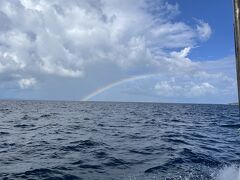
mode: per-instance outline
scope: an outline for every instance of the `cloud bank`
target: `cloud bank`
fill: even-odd
[[[129,77],[153,73],[174,76],[181,74],[190,75],[205,74],[205,82],[193,82],[195,84],[178,86],[165,81],[159,82],[153,86],[160,96],[168,89],[189,89],[181,91],[183,95],[190,90],[192,95],[196,93],[211,93],[218,90],[207,81],[220,72],[212,74],[201,69],[203,65],[188,58],[188,54],[192,48],[211,38],[212,30],[209,24],[203,20],[196,20],[193,26],[174,19],[181,13],[178,4],[172,4],[164,0],[133,0],[129,1],[107,0],[71,0],[67,1],[61,0],[1,0],[0,5],[0,80],[1,84],[0,88],[3,92],[13,89],[15,93],[8,96],[29,96],[22,91],[30,88],[36,94],[29,97],[42,98],[49,98],[54,90],[58,87],[59,95],[54,98],[82,98],[97,89],[112,83]],[[78,89],[74,96],[70,97],[71,89]],[[48,91],[48,96],[42,91]],[[171,90],[173,95],[175,91]]]

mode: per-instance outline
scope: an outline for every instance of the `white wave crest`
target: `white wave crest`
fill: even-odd
[[[216,178],[216,180],[240,180],[240,168],[237,166],[233,165],[233,166],[224,167],[224,168],[220,170]]]

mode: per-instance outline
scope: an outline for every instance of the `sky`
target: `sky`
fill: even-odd
[[[233,21],[232,2],[228,0],[144,0],[51,0],[0,0],[0,99],[64,100],[85,101],[122,101],[145,102],[196,103],[229,103],[237,101],[237,87],[236,80],[233,29]]]

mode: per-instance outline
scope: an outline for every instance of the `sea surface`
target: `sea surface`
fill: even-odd
[[[26,101],[0,101],[0,179],[35,179],[58,180],[64,179],[69,180],[81,179],[86,180],[185,180],[240,180],[240,122],[238,106],[224,105],[171,104],[141,103],[81,102]]]

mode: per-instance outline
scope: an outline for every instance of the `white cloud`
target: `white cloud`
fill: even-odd
[[[211,29],[210,25],[202,20],[197,20],[199,24],[197,26],[197,31],[199,36],[202,40],[206,40],[209,39],[212,33],[212,29]]]
[[[183,87],[182,87],[178,85],[168,83],[170,82],[164,81],[163,82],[157,83],[155,86],[155,90],[156,90],[158,95],[165,96],[175,96],[180,93],[181,95],[182,93],[183,92],[179,92],[184,90]]]
[[[36,80],[34,78],[30,78],[28,79],[22,79],[18,81],[19,85],[21,89],[26,89],[30,87],[35,85],[36,84]]]
[[[144,0],[124,1],[117,1],[97,0],[85,1],[81,0],[75,1],[71,0],[67,2],[60,0],[49,1],[47,0],[28,0],[10,1],[4,0],[0,2],[0,18],[2,26],[2,32],[0,36],[0,54],[9,54],[18,58],[14,61],[17,65],[14,73],[22,75],[22,69],[25,74],[30,74],[33,69],[38,75],[45,74],[70,77],[80,77],[87,72],[87,67],[92,66],[97,62],[104,63],[109,62],[117,65],[121,68],[131,68],[139,65],[144,66],[153,64],[157,61],[161,61],[164,57],[155,57],[166,48],[183,48],[193,45],[197,39],[196,30],[183,22],[173,22],[167,19],[171,19],[179,13],[178,5],[172,5],[163,1],[159,1],[150,3]],[[12,66],[12,62],[1,58],[1,69],[8,70]],[[157,15],[152,12],[160,12]],[[200,38],[203,38],[201,33]]]
[[[149,74],[132,79],[132,78],[124,80],[124,84],[120,81],[111,85],[111,89],[106,86],[103,91],[96,91],[92,97],[91,95],[91,100],[98,100],[143,101],[175,102],[200,103],[224,103],[235,102],[237,99],[237,89],[234,57],[228,57],[220,60],[197,62],[196,67],[189,71],[183,71],[180,73],[175,73],[176,71],[172,73],[163,73]],[[179,61],[187,61],[187,57],[183,58],[183,54],[187,54],[188,49],[186,49],[181,51],[173,53]]]
[[[85,95],[95,90],[111,83],[127,77],[153,73],[165,74],[170,76],[193,77],[198,79],[192,83],[190,79],[183,84],[167,80],[155,82],[154,86],[158,93],[173,94],[177,91],[184,93],[189,92],[194,96],[212,93],[214,88],[219,88],[223,82],[234,83],[227,73],[205,69],[211,65],[191,61],[188,56],[192,48],[201,41],[209,39],[212,33],[210,25],[202,20],[197,20],[196,25],[190,25],[182,21],[178,21],[174,19],[180,12],[178,4],[171,4],[163,0],[152,1],[146,0],[119,1],[115,0],[71,0],[67,1],[61,0],[18,0],[14,1],[2,0],[0,4],[0,80],[2,84],[9,80],[18,85],[23,89],[36,85],[44,91],[48,87],[58,87],[58,90],[65,94],[69,93],[65,88],[73,89],[78,87],[77,91],[79,99]],[[71,86],[65,85],[71,82]]]
[[[207,82],[203,82],[205,83],[202,83],[198,85],[193,85],[190,90],[189,92],[189,96],[200,96],[208,94],[208,95],[210,94],[214,94],[216,92],[216,88],[214,86]]]
[[[191,98],[201,96],[214,94],[216,92],[216,88],[214,86],[207,82],[202,82],[204,83],[197,84],[191,81],[185,82],[184,83],[180,82],[181,83],[172,82],[162,81],[164,82],[159,82],[155,85],[155,89],[158,95],[162,96],[171,97],[176,97],[180,96],[191,97]]]
[[[170,54],[174,57],[173,58],[179,59],[182,58],[186,58],[190,52],[191,48],[190,47],[186,47],[188,48],[185,48],[179,52],[173,52]]]

